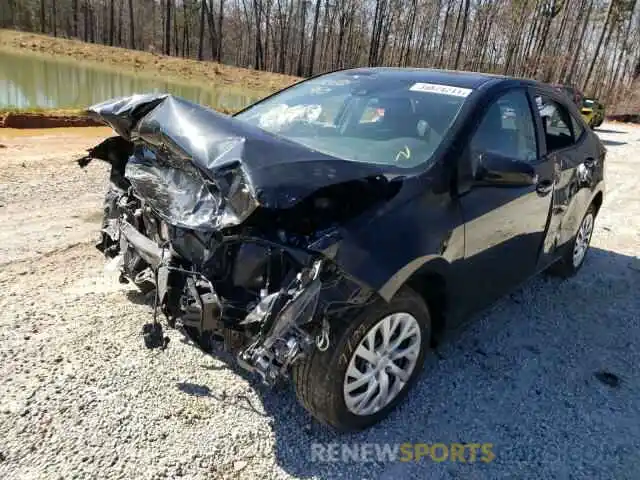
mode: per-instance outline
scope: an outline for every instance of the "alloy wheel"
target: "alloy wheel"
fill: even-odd
[[[580,266],[583,261],[589,246],[594,224],[594,218],[593,213],[589,212],[585,216],[576,236],[573,252],[573,266],[576,268]]]
[[[404,311],[388,315],[374,325],[362,339],[354,351],[345,374],[343,385],[345,405],[351,413],[362,416],[374,414],[392,402],[407,384],[415,368],[422,346],[420,325],[414,316]]]

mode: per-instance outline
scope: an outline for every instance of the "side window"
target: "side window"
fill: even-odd
[[[565,107],[553,100],[543,96],[536,96],[535,100],[542,120],[548,152],[559,150],[570,147],[575,143],[572,131],[572,117]]]
[[[529,162],[533,162],[538,158],[533,116],[525,92],[521,90],[513,90],[500,97],[489,107],[471,141],[471,151],[493,153],[510,158]]]
[[[571,115],[571,119],[573,128],[573,132],[575,141],[577,141],[582,135],[584,131],[584,129],[581,123],[574,117],[576,116]]]

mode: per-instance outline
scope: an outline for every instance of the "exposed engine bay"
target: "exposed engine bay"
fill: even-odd
[[[397,186],[367,165],[351,165],[284,141],[205,108],[170,96],[145,95],[112,100],[89,108],[89,114],[111,126],[119,134],[94,147],[79,163],[83,168],[95,157],[111,164],[110,189],[106,196],[99,250],[119,266],[122,282],[131,282],[144,292],[155,292],[154,320],[142,328],[147,348],[167,347],[158,314],[163,314],[169,327],[181,327],[206,350],[217,340],[236,357],[241,366],[260,375],[265,383],[271,384],[288,373],[290,366],[313,348],[328,349],[332,322],[343,320],[377,299],[376,291],[340,269],[331,257],[340,238],[339,225],[395,194]],[[303,159],[297,164],[265,160],[265,150],[270,157]],[[301,175],[307,179],[304,183],[297,181]]]

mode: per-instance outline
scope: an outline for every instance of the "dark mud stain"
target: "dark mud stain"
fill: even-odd
[[[606,371],[599,371],[601,372],[596,372],[594,376],[602,383],[613,388],[617,388],[620,386],[621,380],[616,374]]]

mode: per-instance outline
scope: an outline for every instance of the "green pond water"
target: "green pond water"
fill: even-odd
[[[201,104],[237,110],[265,96],[256,92],[247,92],[226,87],[207,86],[169,81],[128,72],[124,73],[102,67],[65,59],[48,58],[42,55],[28,54],[0,51],[0,108],[62,108],[85,107],[114,97],[128,95],[136,93],[167,92]]]

